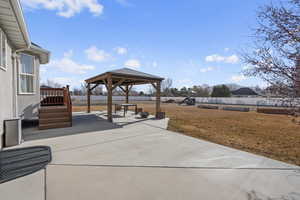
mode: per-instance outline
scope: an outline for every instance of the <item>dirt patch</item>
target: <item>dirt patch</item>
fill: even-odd
[[[231,111],[201,109],[194,106],[179,106],[175,104],[162,104],[162,109],[170,119],[169,125],[168,129],[174,131],[187,135],[231,147],[254,153],[300,166],[300,125],[294,122],[299,120],[298,118],[293,121],[294,117],[285,115],[280,115],[257,113],[252,111],[247,113]],[[154,103],[140,104],[137,102],[139,107],[142,107],[144,111],[154,113],[155,109]],[[106,105],[101,106],[92,106],[92,110],[106,110]],[[83,106],[79,107],[75,106],[72,110],[77,111],[85,111],[87,107]]]

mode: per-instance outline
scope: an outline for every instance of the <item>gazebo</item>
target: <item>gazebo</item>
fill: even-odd
[[[164,78],[157,76],[126,68],[121,69],[113,70],[98,75],[85,80],[87,84],[87,102],[88,106],[87,108],[87,112],[90,113],[90,107],[91,103],[90,98],[92,90],[96,88],[98,85],[103,84],[106,86],[107,94],[107,117],[108,121],[112,122],[112,91],[118,87],[125,93],[126,99],[126,103],[129,103],[129,92],[133,85],[151,84],[156,90],[156,116],[158,116],[158,113],[161,112],[160,103],[161,87],[161,83],[164,79]]]

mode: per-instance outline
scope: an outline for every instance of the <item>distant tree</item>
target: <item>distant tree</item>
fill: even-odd
[[[253,88],[256,93],[261,94],[263,93],[263,89],[258,85]]]
[[[45,87],[58,88],[62,88],[63,87],[60,83],[54,82],[56,81],[50,80],[49,79],[45,82],[47,83],[43,83],[42,82],[41,87]]]
[[[139,96],[139,92],[135,89],[137,88],[132,87],[129,93],[130,96]]]
[[[217,85],[219,86],[214,86],[213,89],[211,96],[212,97],[230,97],[231,95],[231,93],[229,89],[226,85]]]
[[[149,85],[147,92],[148,95],[151,96],[155,96],[155,92],[156,94],[155,88],[151,85]]]
[[[193,86],[191,89],[193,94],[193,96],[198,97],[208,97],[209,95],[209,88],[200,86],[195,86],[197,85]]]
[[[144,92],[142,91],[140,91],[139,94],[139,96],[145,96]]]
[[[82,83],[80,87],[81,92],[82,96],[88,95],[87,94],[87,83]]]
[[[172,86],[173,82],[172,79],[168,78],[164,80],[163,80],[161,84],[162,96],[171,96],[171,94],[170,90]]]
[[[278,3],[271,3],[261,8],[258,13],[258,27],[254,29],[253,39],[254,37],[254,45],[252,50],[248,50],[242,54],[243,62],[250,66],[243,72],[247,76],[252,76],[261,78],[270,84],[272,92],[281,97],[300,97],[300,0],[288,0],[286,1],[278,1]]]
[[[176,88],[170,88],[171,97],[172,96],[176,97],[180,96],[180,93],[178,89]]]
[[[184,87],[181,88],[179,92],[180,96],[190,96],[190,94],[188,88],[184,86]]]
[[[97,96],[102,95],[103,95],[103,87],[104,86],[101,85],[97,86],[94,90],[93,88],[92,94]]]
[[[78,88],[74,88],[72,94],[75,96],[82,96],[82,91]]]
[[[125,96],[125,94],[121,89],[117,87],[117,89],[116,87],[113,91],[113,95],[118,96]]]

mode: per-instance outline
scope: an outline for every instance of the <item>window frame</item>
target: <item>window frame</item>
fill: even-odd
[[[35,68],[36,63],[35,56],[28,54],[24,53],[20,53],[19,57],[18,70],[19,71],[18,76],[19,90],[19,94],[24,95],[32,95],[36,94],[36,66]],[[21,55],[24,55],[29,56],[33,58],[33,74],[27,73],[23,73],[22,70]],[[24,92],[22,91],[21,82],[21,76],[29,76],[33,78],[33,91],[31,92]]]
[[[5,34],[1,28],[0,29],[0,58],[1,56],[0,60],[1,58],[0,62],[1,60],[0,65],[0,69],[4,70],[2,71],[7,71],[8,62],[7,58],[8,58],[7,54],[8,50],[7,52],[8,45],[7,42],[7,38]],[[2,64],[3,60],[2,53],[2,45],[3,45],[2,41],[2,37],[4,37],[5,41],[5,63],[6,61],[5,65]]]

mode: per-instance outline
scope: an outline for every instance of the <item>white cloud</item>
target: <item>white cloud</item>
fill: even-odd
[[[117,53],[117,54],[122,55],[126,55],[128,51],[127,48],[121,47],[116,47],[115,50]]]
[[[71,77],[57,77],[53,78],[47,79],[55,83],[57,83],[64,86],[66,85],[70,85],[71,88],[78,87],[86,81],[82,80],[79,80],[73,77],[69,78]]]
[[[102,62],[107,60],[111,57],[110,54],[107,53],[103,50],[96,48],[98,47],[92,46],[91,47],[85,50],[85,52],[87,56],[88,59],[94,61],[98,62]]]
[[[21,0],[22,4],[23,5],[31,9],[42,9],[53,10],[57,11],[57,15],[64,17],[69,18],[79,13],[84,9],[88,9],[90,13],[91,13],[95,16],[97,16],[103,13],[103,5],[98,2],[98,0]]]
[[[79,64],[72,59],[72,55],[73,55],[72,51],[67,51],[69,52],[65,52],[63,58],[50,61],[50,63],[46,66],[56,68],[61,71],[73,74],[83,74],[90,70],[94,70],[96,68],[92,65]]]
[[[208,68],[204,68],[200,69],[201,74],[202,73],[205,73],[211,71],[212,71],[216,68],[212,67],[206,67]]]
[[[229,48],[224,48],[224,51],[227,52],[231,49]]]
[[[206,56],[205,61],[208,62],[220,62],[224,61],[225,58],[224,57],[217,54],[213,54],[215,55]]]
[[[159,64],[155,61],[153,61],[152,64],[153,67],[157,67],[158,65]]]
[[[73,50],[68,50],[70,51],[64,52],[63,56],[66,57],[71,58],[73,55]]]
[[[63,85],[74,85],[70,83],[74,82],[72,81],[74,80],[68,77],[56,77],[54,78],[48,79],[56,83]]]
[[[229,63],[233,64],[239,62],[239,60],[238,56],[234,54],[230,56],[222,56],[217,54],[213,54],[213,55],[206,56],[205,60],[207,61],[205,62],[222,62]]]
[[[239,62],[239,57],[236,55],[231,55],[233,56],[225,57],[225,62],[228,63],[232,63],[233,64]]]
[[[136,69],[139,68],[141,66],[140,61],[136,59],[131,59],[129,60],[128,60],[123,64],[127,67]]]
[[[240,82],[247,79],[244,75],[233,75],[230,80],[236,83],[239,82]]]

